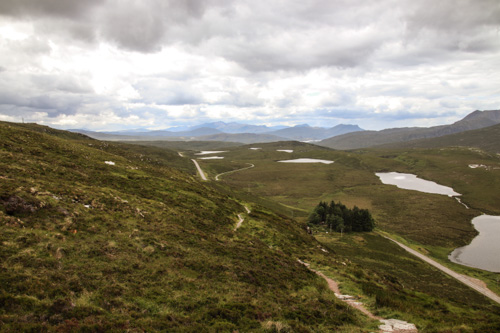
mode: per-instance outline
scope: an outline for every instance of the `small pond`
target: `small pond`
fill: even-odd
[[[475,229],[479,231],[479,235],[475,237],[469,245],[455,249],[449,256],[449,260],[456,263],[489,271],[493,272],[500,273],[500,216],[481,215],[472,220]]]
[[[437,183],[419,178],[416,175],[403,173],[391,172],[386,173],[376,173],[376,174],[384,184],[396,185],[398,187],[403,189],[416,190],[421,192],[438,194],[452,196],[459,196],[462,194],[456,193],[452,188],[437,184]]]
[[[199,153],[194,154],[197,155],[203,155],[214,154],[228,152],[226,151],[202,151]]]
[[[309,158],[297,158],[299,159],[286,160],[282,160],[277,162],[286,163],[317,163],[330,164],[334,163],[334,161],[326,160],[315,159]]]

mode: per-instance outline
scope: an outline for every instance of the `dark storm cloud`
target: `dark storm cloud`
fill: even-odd
[[[2,0],[0,3],[0,14],[5,15],[19,17],[36,17],[43,16],[76,19],[83,17],[89,13],[94,7],[105,4],[106,0],[35,0]]]
[[[62,115],[94,115],[101,110],[109,110],[118,120],[132,115],[144,120],[149,113],[154,118],[172,109],[170,115],[188,118],[192,110],[205,110],[208,119],[211,112],[221,118],[228,109],[236,117],[270,119],[301,119],[308,116],[347,119],[379,116],[386,119],[418,118],[421,109],[453,108],[474,105],[462,96],[478,96],[487,90],[477,103],[496,103],[498,80],[488,75],[497,69],[500,49],[500,0],[386,0],[376,1],[354,0],[253,0],[0,0],[0,33],[7,38],[0,38],[0,116],[39,110],[51,117]]]
[[[390,1],[371,2],[338,0],[292,1],[230,1],[208,0],[167,1],[161,0],[142,1],[136,0],[44,0],[5,0],[0,3],[0,14],[32,20],[39,30],[49,34],[90,41],[98,39],[114,43],[123,49],[144,52],[156,52],[164,46],[177,43],[195,46],[194,52],[204,53],[208,52],[235,62],[252,71],[297,70],[327,66],[352,67],[367,64],[374,53],[388,43],[396,42],[403,38],[408,49],[404,57],[412,56],[411,48],[417,44],[418,48],[414,55],[417,62],[425,60],[424,52],[431,58],[452,50],[479,52],[489,51],[499,43],[480,36],[486,30],[496,31],[500,23],[500,2],[496,0]]]
[[[170,28],[175,25],[183,25],[200,16],[206,8],[208,1],[202,0],[169,1],[163,0],[140,1],[136,0],[28,0],[5,0],[0,3],[0,15],[33,21],[38,30],[51,35],[67,36],[86,41],[91,41],[96,38],[115,43],[124,49],[142,52],[151,52],[159,50],[166,41]]]

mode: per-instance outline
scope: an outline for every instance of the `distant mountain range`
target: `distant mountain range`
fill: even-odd
[[[341,124],[331,128],[313,127],[306,124],[292,127],[280,126],[269,127],[264,125],[252,125],[235,123],[213,122],[191,127],[177,128],[150,131],[141,129],[124,131],[102,132],[96,132],[78,129],[72,129],[71,131],[85,134],[96,139],[114,141],[152,141],[156,140],[181,141],[213,141],[236,142],[248,144],[255,143],[283,141],[295,140],[298,141],[317,141],[343,134],[358,131],[364,131],[358,126]]]
[[[404,142],[408,142],[413,140],[434,138],[443,136],[492,126],[500,123],[500,110],[493,110],[491,111],[474,111],[461,120],[449,125],[436,126],[427,128],[399,128],[387,129],[379,131],[367,131],[344,134],[323,140],[317,144],[335,149],[343,150],[364,148]]]
[[[292,127],[280,126],[270,127],[263,125],[254,125],[235,123],[215,122],[189,127],[181,127],[150,131],[142,129],[112,132],[95,132],[84,130],[69,130],[75,132],[85,134],[95,139],[113,141],[209,141],[230,142],[247,144],[283,141],[292,141],[314,142],[319,145],[335,149],[344,150],[374,147],[382,145],[404,147],[405,143],[414,142],[415,140],[436,138],[463,132],[489,127],[500,123],[500,109],[490,111],[474,111],[461,120],[449,125],[445,125],[430,127],[395,128],[378,131],[366,131],[355,125],[340,124],[331,128],[313,127],[306,124]],[[428,143],[432,145],[438,143]]]

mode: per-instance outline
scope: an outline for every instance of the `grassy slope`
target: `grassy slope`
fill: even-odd
[[[494,153],[500,153],[500,124],[477,130],[468,131],[445,136],[437,138],[416,140],[412,141],[395,143],[382,146],[385,148],[396,149],[427,148],[439,148],[455,146],[469,147],[473,147]]]
[[[284,327],[296,331],[358,330],[373,324],[336,300],[323,281],[296,261],[299,253],[318,258],[323,257],[316,242],[297,225],[269,211],[253,207],[252,221],[265,226],[266,235],[280,235],[270,248],[264,237],[238,231],[235,235],[232,229],[243,206],[229,196],[179,169],[190,170],[189,160],[180,158],[176,152],[160,151],[155,148],[110,144],[39,126],[0,123],[0,325],[3,330],[124,330],[213,331],[261,331]]]

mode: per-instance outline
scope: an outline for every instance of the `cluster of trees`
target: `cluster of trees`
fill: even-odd
[[[321,202],[316,206],[309,218],[308,223],[315,225],[325,224],[330,228],[338,232],[349,232],[353,231],[355,232],[372,231],[375,226],[374,220],[370,213],[367,209],[360,209],[355,205],[353,209],[348,208],[340,202],[336,203],[332,200],[331,203]]]

